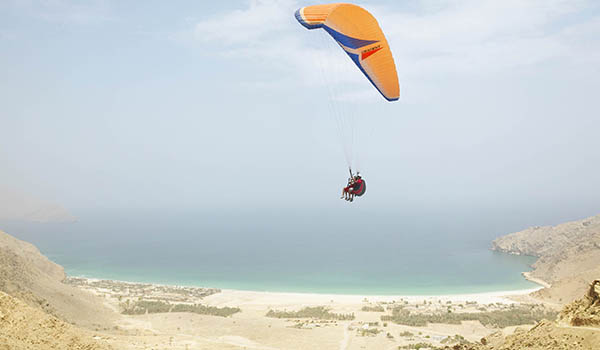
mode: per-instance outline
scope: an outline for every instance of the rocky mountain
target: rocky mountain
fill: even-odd
[[[584,297],[565,306],[562,310],[558,322],[543,320],[529,330],[519,328],[512,334],[505,336],[499,331],[482,339],[480,344],[461,344],[445,348],[449,350],[596,350],[600,349],[600,298],[598,294],[598,288],[600,288],[600,281],[594,281],[589,287]]]
[[[598,278],[600,274],[600,215],[585,219],[566,223],[555,226],[535,227],[501,237],[493,241],[492,246],[494,250],[515,254],[529,255],[539,257],[533,265],[534,269],[530,276],[547,282],[552,287],[536,292],[536,296],[558,303],[564,304],[573,300],[585,292],[589,281]]]
[[[33,245],[19,240],[5,233],[0,230],[0,290],[10,295],[21,299],[31,306],[41,309],[65,321],[94,329],[110,327],[117,316],[113,311],[104,306],[100,298],[77,288],[61,283],[65,277],[63,268],[47,259]]]
[[[69,213],[66,209],[57,204],[42,200],[15,190],[0,186],[0,220],[15,220],[41,222],[72,222],[76,220],[74,216]]]
[[[598,290],[600,287],[600,280],[596,280],[590,285],[589,289],[584,298],[575,301],[565,306],[559,316],[559,320],[564,323],[571,326],[589,326],[600,327],[600,296]]]
[[[520,330],[502,340],[499,344],[486,347],[485,350],[596,350],[600,341],[600,331],[581,328],[576,328],[562,327],[553,322],[543,320],[531,329],[527,331]]]
[[[108,344],[94,335],[89,331],[77,328],[59,319],[4,293],[0,291],[0,349],[13,350],[38,349],[55,349],[92,350],[106,350],[113,349]]]

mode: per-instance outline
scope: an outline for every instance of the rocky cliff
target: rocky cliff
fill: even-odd
[[[89,331],[77,328],[59,319],[4,293],[0,291],[0,350],[50,349],[97,350],[106,350],[113,349],[107,343],[95,336]]]
[[[600,299],[596,286],[600,286],[600,281],[594,281],[589,287],[583,298],[577,300],[565,306],[562,310],[558,322],[543,320],[529,329],[517,328],[513,334],[505,336],[500,331],[481,339],[480,344],[461,344],[451,347],[446,347],[447,350],[596,350],[600,349]]]
[[[47,259],[37,248],[30,244],[19,240],[5,233],[0,230],[0,291],[23,300],[32,306],[43,310],[68,322],[78,324],[90,328],[109,328],[116,317],[115,313],[104,306],[99,298],[77,288],[61,283],[65,277],[63,268]]]
[[[587,294],[581,299],[575,301],[565,306],[559,316],[559,320],[564,323],[571,326],[587,326],[600,327],[600,296],[598,290],[600,287],[600,280],[596,280],[591,283]]]
[[[585,292],[589,281],[600,277],[600,215],[585,219],[566,223],[555,226],[535,227],[501,237],[495,240],[491,245],[494,250],[515,254],[523,254],[539,257],[533,266],[532,277],[540,279],[552,285],[540,291],[536,295],[558,303],[570,302]]]

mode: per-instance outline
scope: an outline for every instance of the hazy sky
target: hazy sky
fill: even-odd
[[[327,108],[325,87],[318,81],[311,46],[316,34],[301,27],[292,15],[298,7],[315,3],[289,0],[220,1],[10,1],[0,1],[0,183],[59,203],[76,212],[78,208],[177,208],[194,210],[208,208],[337,208],[348,205],[337,197],[348,174],[335,123]],[[363,171],[369,185],[367,194],[356,206],[376,210],[386,208],[437,208],[447,206],[498,208],[504,211],[541,210],[583,217],[600,211],[600,2],[593,0],[522,0],[408,1],[360,1],[377,17],[391,45],[399,73],[401,101],[387,104],[359,73],[349,78],[356,90],[351,99],[356,112],[367,117],[361,152]]]

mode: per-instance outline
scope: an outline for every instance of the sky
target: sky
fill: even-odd
[[[0,3],[0,184],[59,203],[72,211],[100,208],[186,210],[341,210],[349,205],[337,198],[347,178],[347,166],[336,123],[328,106],[328,88],[321,78],[314,57],[322,55],[347,73],[337,83],[347,88],[336,104],[353,111],[359,120],[361,170],[368,184],[368,194],[353,204],[353,209],[426,212],[449,208],[478,211],[482,208],[503,215],[541,212],[547,217],[570,219],[600,213],[600,98],[600,2],[593,0],[463,0],[363,1],[359,3],[375,15],[388,38],[397,67],[402,94],[399,102],[387,103],[358,71],[336,46],[315,46],[322,34],[306,30],[295,21],[294,10],[315,2],[289,0],[136,2],[113,1],[9,0]]]

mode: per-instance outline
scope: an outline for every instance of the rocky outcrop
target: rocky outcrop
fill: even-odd
[[[51,261],[46,257],[33,245],[27,242],[15,238],[9,235],[4,232],[0,231],[0,249],[6,252],[10,252],[15,255],[24,260],[24,266],[31,265],[52,279],[59,281],[63,280],[66,277],[63,268],[59,265]]]
[[[504,337],[500,331],[481,339],[480,344],[461,344],[444,348],[446,350],[595,350],[599,349],[600,339],[600,300],[596,286],[600,286],[600,281],[594,281],[584,297],[564,307],[557,322],[543,320],[529,330],[517,328],[513,334]]]
[[[594,281],[587,292],[584,297],[564,307],[560,314],[558,323],[544,320],[539,323],[528,331],[516,332],[512,335],[506,337],[499,346],[493,348],[497,350],[541,349],[572,350],[589,350],[598,349],[598,344],[600,344],[600,328],[595,329],[595,326],[600,326],[600,299],[595,288],[596,285],[600,285],[600,281]]]
[[[70,214],[67,210],[60,205],[39,199],[21,192],[10,189],[0,186],[0,220],[13,220],[39,222],[72,222],[76,220],[74,216]]]
[[[547,262],[558,262],[570,257],[575,254],[579,255],[590,252],[600,252],[600,215],[581,220],[566,223],[555,226],[534,227],[498,238],[492,242],[492,248],[495,250],[509,253],[536,256]],[[555,275],[549,274],[545,278],[552,280]]]
[[[533,265],[532,277],[543,280],[552,285],[550,289],[539,291],[538,296],[552,299],[559,303],[565,303],[573,300],[585,292],[588,281],[600,276],[600,224],[600,215],[585,219],[566,223],[555,226],[535,227],[501,237],[493,241],[492,249],[512,254],[529,255],[539,257]]]
[[[92,350],[108,350],[113,348],[100,339],[94,339],[94,335],[84,330],[79,329],[59,319],[4,293],[0,291],[0,349],[22,350],[29,349],[57,349]]]
[[[590,285],[588,293],[583,298],[575,301],[564,307],[559,316],[560,321],[564,322],[572,326],[589,326],[600,327],[600,297],[598,291],[600,288],[600,280],[596,280]]]
[[[99,298],[87,292],[63,283],[65,276],[63,268],[52,262],[39,252],[39,250],[29,243],[21,241],[5,233],[0,230],[0,290],[27,303],[31,306],[35,307],[71,323],[75,323],[92,329],[110,327],[118,316],[111,310],[104,306]]]
[[[494,350],[593,350],[597,349],[597,344],[600,344],[600,332],[586,329],[566,328],[558,326],[555,322],[543,320],[528,331],[521,331],[506,337],[502,344],[494,348]]]

